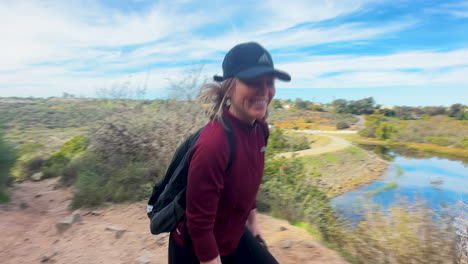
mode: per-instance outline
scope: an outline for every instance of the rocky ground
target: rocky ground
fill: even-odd
[[[149,233],[149,221],[145,215],[145,202],[115,205],[111,204],[92,210],[88,208],[73,212],[69,210],[72,193],[71,189],[56,188],[56,178],[38,182],[24,182],[13,186],[12,202],[0,206],[0,263],[7,263],[152,263],[163,264],[167,263],[167,234],[154,236]],[[259,219],[264,238],[270,250],[280,263],[334,263],[338,264],[347,262],[314,239],[304,230],[290,225],[285,221],[276,219],[265,215],[260,215]]]

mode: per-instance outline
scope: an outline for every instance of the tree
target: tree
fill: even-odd
[[[185,73],[177,79],[171,78],[167,78],[170,84],[169,89],[170,96],[175,99],[191,101],[197,97],[199,88],[208,81],[208,78],[202,74],[204,66],[202,63],[198,65],[193,65],[187,69]]]
[[[349,107],[349,113],[360,115],[363,114],[371,114],[375,111],[374,110],[375,101],[372,96],[367,98],[362,99],[355,101],[351,101],[351,102],[348,107]]]
[[[335,112],[340,113],[345,113],[347,111],[348,103],[346,100],[342,99],[337,99],[332,102],[332,106],[335,108]]]
[[[461,104],[453,104],[450,108],[448,112],[448,115],[451,117],[456,117],[463,113],[464,111],[464,106]]]
[[[271,104],[274,109],[283,109],[283,107],[279,99],[273,99]]]
[[[308,103],[310,102],[306,101],[305,101],[299,98],[297,98],[294,105],[296,109],[300,109],[305,110],[308,108]]]

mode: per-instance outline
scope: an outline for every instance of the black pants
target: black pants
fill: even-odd
[[[246,229],[241,238],[237,248],[233,253],[226,256],[221,256],[221,260],[222,264],[279,264],[276,260],[265,247],[264,248],[246,227]],[[169,260],[169,264],[196,264],[200,263],[196,256],[191,249],[191,247],[187,246],[183,248],[177,245],[177,243],[169,235],[169,250],[168,254]]]

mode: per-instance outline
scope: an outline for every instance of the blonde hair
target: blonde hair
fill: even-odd
[[[200,93],[198,99],[202,102],[212,104],[207,110],[211,120],[215,120],[213,119],[221,120],[223,112],[229,107],[228,100],[228,95],[234,88],[238,78],[234,77],[225,80],[220,83],[211,83],[203,85],[200,89]]]

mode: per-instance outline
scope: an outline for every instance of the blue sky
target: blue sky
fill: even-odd
[[[271,51],[277,67],[290,73],[294,79],[289,83],[277,82],[278,98],[302,98],[326,103],[338,98],[351,100],[373,96],[380,105],[450,105],[454,103],[468,104],[468,1],[371,0],[308,0],[223,1],[219,0],[195,1],[186,0],[158,1],[92,1],[37,1],[5,0],[0,3],[0,30],[2,37],[0,44],[0,96],[31,96],[38,97],[59,96],[64,92],[82,96],[94,96],[101,90],[126,85],[131,88],[147,86],[147,98],[167,97],[167,87],[183,78],[191,69],[203,66],[203,77],[221,73],[221,65],[224,54],[237,43],[256,40]]]

